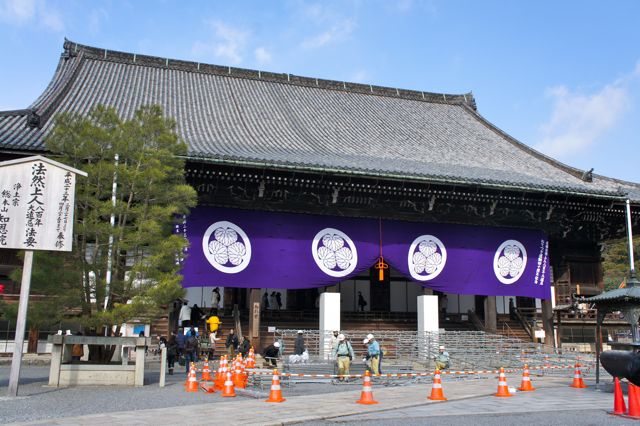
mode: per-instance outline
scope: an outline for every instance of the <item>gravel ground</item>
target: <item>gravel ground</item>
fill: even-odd
[[[332,424],[360,426],[365,424],[369,426],[390,426],[399,425],[406,426],[436,424],[440,426],[466,426],[470,425],[477,426],[509,426],[513,425],[524,426],[603,426],[638,425],[637,420],[627,419],[616,416],[609,415],[602,410],[587,410],[578,412],[574,411],[546,411],[531,413],[503,414],[487,414],[468,416],[460,415],[429,417],[403,417],[393,420],[388,419],[380,420],[370,420],[342,422],[338,421],[332,422],[314,422],[304,423],[305,426],[316,426]]]
[[[6,397],[10,367],[0,365],[0,424],[13,422],[26,421],[118,411],[135,410],[218,402],[222,400],[204,392],[196,393],[185,393],[182,386],[186,378],[183,371],[172,376],[166,375],[166,385],[163,389],[158,386],[159,376],[159,366],[151,364],[145,375],[145,386],[140,388],[126,387],[85,387],[55,388],[47,386],[49,367],[39,366],[22,366],[19,397],[14,399]],[[328,383],[300,383],[290,387],[284,385],[283,390],[287,396],[328,393],[353,389],[355,393],[361,385],[358,381],[348,384],[333,385]],[[270,377],[268,377],[262,389],[258,387],[250,388],[245,392],[238,390],[238,396],[246,398],[256,397],[266,398],[269,391]]]

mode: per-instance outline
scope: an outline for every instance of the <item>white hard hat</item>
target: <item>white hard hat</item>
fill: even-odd
[[[344,334],[339,334],[337,337],[339,341],[341,341],[345,340],[345,338]]]
[[[369,341],[370,340],[366,338],[363,340],[363,344],[367,344]]]
[[[367,337],[368,340],[370,340],[374,339],[374,335],[372,334],[368,334]]]
[[[446,347],[442,345],[440,346],[439,347],[440,350],[444,350],[445,348]]]
[[[298,329],[297,334],[303,334],[304,333],[303,330],[299,330]]]
[[[274,342],[274,347],[278,348],[280,347],[280,343],[278,342]]]

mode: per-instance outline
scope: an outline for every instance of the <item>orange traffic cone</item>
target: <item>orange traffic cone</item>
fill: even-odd
[[[512,396],[509,391],[504,370],[504,368],[500,368],[499,379],[498,388],[497,393],[493,395],[495,396],[500,397],[510,397]]]
[[[374,404],[378,404],[378,401],[375,401],[373,398],[371,383],[371,376],[368,369],[363,377],[363,386],[360,399],[356,402],[360,404],[370,405]]]
[[[238,362],[235,362],[235,368],[233,372],[233,378],[234,386],[238,388],[245,388],[244,371],[243,373],[242,367],[242,363]]]
[[[226,377],[226,372],[225,361],[224,356],[223,356],[220,361],[218,370],[216,375],[216,379],[214,383],[214,387],[219,390],[223,390]]]
[[[277,369],[274,369],[273,372],[272,383],[270,391],[269,398],[264,402],[276,403],[280,403],[285,401],[286,399],[282,397],[282,393],[280,383],[280,381]]]
[[[584,383],[580,369],[580,364],[576,362],[573,381],[570,387],[577,388],[587,388],[587,385]]]
[[[203,381],[212,381],[211,372],[207,358],[205,358],[202,374],[202,378],[200,379]]]
[[[447,400],[443,393],[440,371],[436,369],[434,376],[431,394],[427,399],[438,401],[443,401]]]
[[[246,368],[250,369],[251,368],[255,368],[255,355],[253,347],[251,347],[246,361]]]
[[[233,382],[231,378],[231,372],[227,372],[227,377],[225,382],[224,385],[222,396],[225,397],[236,397],[236,395]]]
[[[520,391],[534,391],[535,389],[532,385],[529,372],[528,365],[525,364],[523,372],[522,380],[520,388],[517,389]]]
[[[636,386],[629,382],[628,385],[628,402],[629,408],[627,416],[633,418],[640,419],[640,389]]]
[[[188,376],[186,390],[186,392],[198,392],[198,382],[196,376],[195,364],[191,363],[192,366]]]
[[[619,415],[624,415],[627,411],[624,399],[624,395],[621,386],[619,378],[615,376],[614,381],[614,410],[608,413],[612,414]]]

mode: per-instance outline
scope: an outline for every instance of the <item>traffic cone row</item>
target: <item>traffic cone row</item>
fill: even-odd
[[[614,410],[609,414],[622,415],[627,414],[627,409],[625,403],[624,396],[620,382],[619,378],[615,376],[614,381]],[[630,395],[632,390],[629,390]]]
[[[584,382],[580,369],[580,364],[578,361],[575,366],[574,376],[573,381],[570,387],[577,388],[587,388],[587,386]]]
[[[226,379],[226,374],[227,370],[226,363],[226,358],[224,355],[220,360],[219,367],[217,371],[216,378],[214,384],[215,389],[219,390],[223,390],[224,386],[224,383]]]
[[[235,397],[236,395],[233,381],[232,380],[232,376],[231,372],[227,371],[226,375],[226,379],[224,385],[222,395],[222,397]]]

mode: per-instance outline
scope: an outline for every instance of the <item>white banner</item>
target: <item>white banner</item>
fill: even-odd
[[[71,251],[72,247],[75,183],[77,174],[87,175],[85,173],[43,157],[38,156],[0,163],[0,248],[34,250]]]

